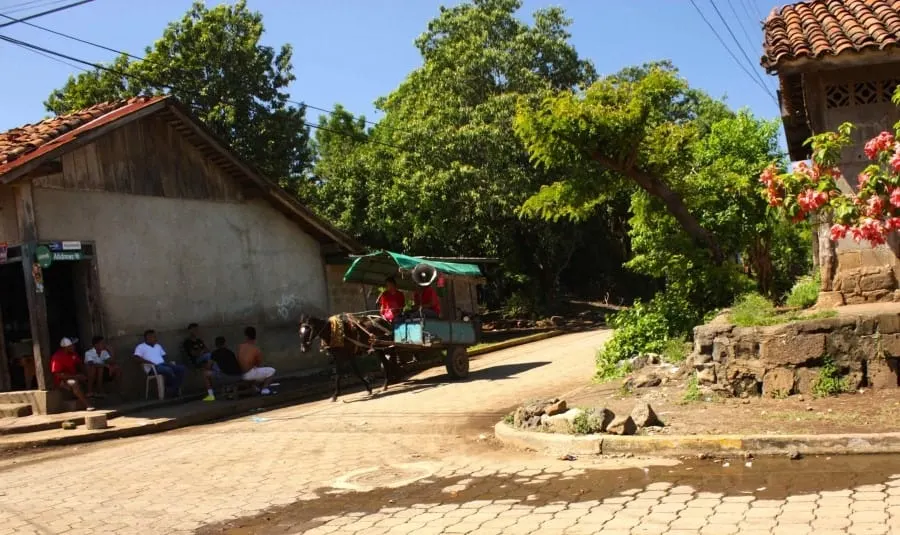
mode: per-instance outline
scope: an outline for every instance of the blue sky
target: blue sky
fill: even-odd
[[[293,44],[296,80],[291,89],[292,98],[328,109],[340,102],[351,111],[377,120],[372,101],[394,89],[407,73],[421,63],[413,42],[442,5],[457,4],[454,0],[249,0],[250,7],[264,14],[266,44],[277,45],[287,42]],[[779,111],[772,97],[751,81],[728,54],[688,0],[526,0],[521,16],[527,17],[537,8],[561,4],[573,20],[572,40],[581,55],[592,60],[602,74],[613,72],[625,66],[658,59],[671,59],[691,84],[719,97],[725,96],[733,108],[749,107],[757,115],[775,119]],[[155,0],[152,4],[125,0],[97,0],[89,4],[33,21],[38,24],[141,56],[145,47],[159,37],[166,23],[181,17],[191,4],[190,0]],[[48,94],[78,70],[0,41],[0,63],[5,71],[0,89],[0,131],[39,120],[48,115],[41,104]],[[775,78],[766,75],[758,66],[762,38],[760,22],[776,3],[766,0],[715,0],[716,4],[771,92],[775,94]],[[0,30],[2,34],[95,62],[112,60],[114,54],[17,24]],[[53,1],[0,0],[0,13],[21,17],[44,9]],[[740,60],[746,62],[708,0],[694,0]],[[320,113],[310,109],[309,116],[314,120]],[[751,49],[745,31],[754,42]]]

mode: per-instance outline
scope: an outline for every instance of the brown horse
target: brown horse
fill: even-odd
[[[333,362],[334,390],[332,401],[336,401],[340,393],[341,369],[349,366],[354,373],[363,383],[369,395],[373,394],[371,387],[359,369],[356,359],[370,353],[375,353],[379,359],[384,376],[384,382],[382,391],[386,391],[389,383],[391,364],[390,360],[383,350],[376,347],[389,340],[390,329],[386,326],[378,324],[376,320],[369,318],[358,318],[343,314],[323,319],[303,315],[299,322],[300,349],[304,353],[308,352],[314,340],[320,337],[322,346]]]

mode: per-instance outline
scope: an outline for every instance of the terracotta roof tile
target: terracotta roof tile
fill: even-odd
[[[0,133],[0,174],[16,166],[18,160],[41,149],[62,141],[61,137],[70,134],[67,138],[73,138],[76,130],[88,131],[95,125],[106,124],[104,118],[114,113],[118,116],[129,113],[133,110],[139,109],[145,105],[159,100],[165,97],[136,97],[128,100],[101,103],[86,109],[46,119],[38,123],[26,125]]]
[[[900,0],[810,0],[774,9],[764,22],[764,55],[761,62],[765,68],[775,71],[782,62],[802,58],[817,58],[868,49],[883,49],[895,46],[900,42]]]

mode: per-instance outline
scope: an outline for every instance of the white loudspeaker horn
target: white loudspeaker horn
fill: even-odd
[[[412,271],[412,278],[417,285],[424,287],[433,284],[436,279],[438,274],[435,268],[427,264],[419,263]]]

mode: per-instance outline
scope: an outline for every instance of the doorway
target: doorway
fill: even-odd
[[[50,337],[50,353],[55,352],[62,338],[78,339],[75,346],[81,354],[92,336],[88,307],[88,272],[91,263],[85,259],[78,261],[58,261],[43,270],[45,300],[46,304],[48,329]]]
[[[32,336],[23,270],[20,262],[0,264],[0,318],[2,318],[3,337],[7,358],[7,363],[11,390],[26,390],[35,388]]]

